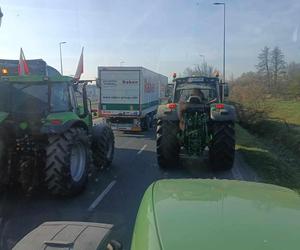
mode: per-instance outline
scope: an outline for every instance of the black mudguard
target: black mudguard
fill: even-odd
[[[43,134],[61,134],[63,133],[72,127],[82,127],[87,130],[88,130],[88,127],[83,121],[79,120],[71,120],[59,125],[45,125],[42,127],[40,132]]]
[[[234,107],[234,106],[226,104],[225,105],[223,109],[213,109],[211,108],[210,116],[211,120],[216,121],[224,122],[226,121],[230,121],[235,122],[236,120],[236,111]]]

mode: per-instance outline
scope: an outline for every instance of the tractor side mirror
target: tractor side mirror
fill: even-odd
[[[96,81],[96,85],[99,89],[101,86],[101,82],[99,78],[97,78]]]
[[[225,83],[224,86],[224,97],[228,97],[229,95],[229,88],[228,83]]]

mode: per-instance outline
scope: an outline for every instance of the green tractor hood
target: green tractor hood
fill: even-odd
[[[7,118],[9,114],[5,112],[0,112],[0,124]]]
[[[149,187],[145,194],[138,213],[132,243],[132,250],[142,249],[147,250],[157,249],[170,250],[195,249],[212,250],[283,250],[299,249],[300,243],[300,199],[299,194],[291,190],[273,185],[227,180],[189,180],[164,180],[156,182]]]

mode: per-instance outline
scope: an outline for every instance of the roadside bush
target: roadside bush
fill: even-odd
[[[254,82],[240,82],[238,81],[231,85],[231,90],[230,101],[233,102],[236,107],[237,112],[239,121],[241,125],[245,127],[250,128],[254,125],[256,125],[261,122],[267,118],[267,114],[269,113],[271,108],[266,103],[268,95],[264,86],[254,79]]]

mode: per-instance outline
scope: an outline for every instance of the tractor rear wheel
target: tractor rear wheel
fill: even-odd
[[[105,125],[97,125],[93,127],[93,129],[92,148],[94,165],[99,168],[106,168],[110,166],[112,162],[114,154],[114,144],[115,144],[113,131],[112,130],[109,126]]]
[[[6,146],[4,138],[3,140],[1,135],[0,142],[0,188],[4,185],[8,184],[9,179],[8,170],[7,149],[7,146]]]
[[[88,173],[90,161],[90,147],[89,138],[86,131],[82,128],[71,128],[62,134],[50,136],[48,140],[48,145],[46,149],[46,165],[44,171],[45,179],[44,179],[48,189],[53,195],[73,195],[78,193],[83,190],[86,185],[88,178]]]
[[[157,146],[157,159],[159,167],[164,169],[168,168],[172,168],[178,165],[180,146],[178,142],[177,136],[178,130],[178,126],[175,122],[169,121],[158,120],[157,125],[157,136],[156,140]]]
[[[228,170],[233,167],[235,151],[235,138],[234,123],[214,123],[212,131],[212,140],[209,149],[209,158],[211,167],[215,170]]]

